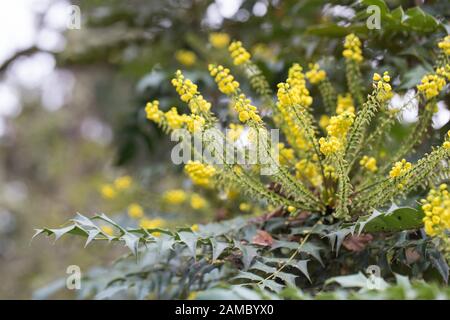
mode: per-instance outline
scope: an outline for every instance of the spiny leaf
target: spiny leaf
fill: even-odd
[[[408,207],[398,207],[394,205],[385,213],[375,210],[373,212],[370,216],[363,216],[357,221],[358,231],[359,235],[363,230],[366,232],[392,232],[420,228],[423,224],[422,220],[424,216],[423,211]]]
[[[181,241],[184,242],[194,257],[196,253],[196,248],[198,239],[198,235],[194,234],[196,233],[188,232],[178,232],[178,235]]]

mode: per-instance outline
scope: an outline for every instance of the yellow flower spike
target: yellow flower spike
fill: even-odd
[[[237,141],[242,134],[244,130],[244,128],[242,125],[238,124],[231,123],[229,126],[229,129],[227,129],[227,138],[231,140],[232,141]]]
[[[251,56],[249,52],[243,47],[241,42],[239,41],[233,41],[228,48],[231,56],[233,59],[233,63],[237,66],[245,63],[250,60]]]
[[[109,184],[106,184],[102,186],[100,190],[102,197],[106,199],[111,199],[115,198],[117,193],[113,186]]]
[[[319,122],[319,126],[323,129],[325,130],[329,123],[330,119],[331,118],[327,115],[322,115],[320,118]]]
[[[144,218],[139,221],[139,226],[144,229],[152,229],[164,227],[166,224],[165,220],[164,220],[160,218],[151,219],[147,218]],[[151,233],[156,236],[158,235]]]
[[[339,94],[337,100],[336,114],[340,114],[346,111],[353,113],[355,113],[355,108],[354,106],[353,99],[350,93],[348,93],[344,95]]]
[[[250,104],[250,100],[246,98],[245,94],[240,94],[234,102],[234,108],[237,113],[238,113],[238,117],[241,122],[246,123],[250,121],[254,122],[256,124],[261,124],[262,120],[258,113],[257,108],[254,106]]]
[[[127,189],[131,186],[132,182],[132,178],[129,176],[123,176],[116,179],[115,178],[114,185],[117,190],[123,190]]]
[[[211,107],[211,103],[207,102],[203,97],[203,96],[199,94],[197,85],[196,85],[190,80],[185,78],[181,71],[177,70],[174,77],[171,82],[174,87],[179,95],[181,100],[187,103],[190,109],[193,114],[205,113],[209,112]]]
[[[317,187],[318,186],[322,184],[322,176],[320,175],[319,168],[312,162],[307,160],[307,159],[303,159],[301,160],[295,164],[296,174],[296,176],[299,180],[303,177],[309,180],[313,186]]]
[[[450,141],[445,141],[443,144],[443,146],[446,150],[450,150]]]
[[[381,80],[381,76],[377,73],[374,73],[373,77],[373,81],[376,81],[377,82]]]
[[[417,86],[418,91],[425,96],[426,99],[431,99],[439,95],[440,91],[444,88],[446,84],[446,80],[442,77],[437,74],[428,74],[430,75],[426,75],[421,79],[421,83]]]
[[[377,97],[381,102],[385,101],[389,99],[393,96],[392,89],[391,85],[389,83],[391,79],[388,72],[386,71],[385,70],[382,77],[377,73],[374,74],[373,79],[373,87],[378,90]]]
[[[239,88],[239,84],[230,73],[230,70],[220,65],[217,66],[213,64],[209,64],[208,68],[212,77],[214,77],[215,81],[218,85],[219,90],[223,93],[227,95],[231,95],[236,94]]]
[[[239,208],[241,211],[246,212],[250,211],[251,207],[252,206],[248,203],[240,203]]]
[[[287,211],[288,209],[288,212],[292,213],[296,211],[297,209],[293,206],[288,206]]]
[[[212,178],[213,178],[216,172],[215,168],[210,165],[204,164],[198,161],[188,161],[184,168],[184,170],[191,179],[195,185],[206,187],[210,187],[212,182]]]
[[[170,110],[165,113],[165,117],[168,125],[172,130],[180,129],[186,122],[187,119],[185,115],[179,115],[176,107],[172,107]]]
[[[189,102],[197,93],[198,95],[197,86],[188,79],[185,79],[184,76],[180,70],[177,70],[175,74],[175,78],[172,79],[172,84],[175,88],[177,92],[180,96],[181,100],[185,102]]]
[[[137,203],[133,203],[128,206],[128,216],[134,219],[139,219],[143,217],[144,216],[144,212],[142,207],[138,204]]]
[[[310,70],[306,73],[306,76],[311,83],[312,84],[317,84],[324,80],[326,77],[326,73],[324,70],[320,69],[319,64],[315,63],[316,64],[309,64],[309,66]]]
[[[147,118],[148,119],[158,124],[160,124],[164,117],[164,113],[160,110],[159,109],[159,102],[160,101],[156,100],[155,101],[147,103],[145,109],[146,114]]]
[[[447,56],[450,55],[450,35],[447,35],[442,41],[438,43],[438,46]]]
[[[192,133],[194,133],[198,132],[202,130],[206,122],[205,118],[202,118],[204,117],[197,115],[193,114],[190,116],[185,116],[184,121],[187,125],[188,130]]]
[[[355,114],[349,111],[345,111],[340,114],[336,116],[331,117],[328,125],[326,129],[328,136],[332,136],[341,139],[345,139],[345,137],[350,127],[353,123],[355,116]]]
[[[226,33],[218,32],[214,32],[209,34],[209,41],[214,48],[220,49],[224,48],[229,45],[230,39],[230,38],[228,34]]]
[[[325,165],[324,168],[324,174],[326,178],[329,178],[335,180],[337,179],[337,176],[336,171],[334,167],[330,165]]]
[[[326,156],[328,156],[337,152],[341,150],[342,149],[342,145],[341,141],[337,138],[333,136],[325,138],[323,137],[319,139],[320,151]]]
[[[183,190],[179,189],[173,189],[175,190],[170,190],[165,192],[163,195],[163,200],[167,203],[177,205],[181,204],[187,199],[187,195],[186,194]]]
[[[353,60],[358,63],[362,62],[363,58],[362,56],[361,43],[360,39],[354,34],[351,34],[347,35],[344,42],[344,46],[345,50],[343,51],[343,55],[346,59]]]
[[[364,157],[360,160],[359,164],[362,166],[366,169],[372,172],[376,172],[378,168],[377,167],[377,163],[375,158],[374,157],[362,156]]]
[[[187,50],[179,50],[175,53],[175,57],[178,62],[184,65],[189,67],[196,63],[197,58],[196,54],[194,52]]]
[[[105,235],[113,236],[114,234],[114,230],[111,226],[107,225],[105,225],[100,227],[103,233],[107,234]]]
[[[412,166],[412,164],[404,159],[401,160],[403,161],[399,161],[395,163],[389,174],[390,177],[393,178],[397,177],[404,174],[410,170]]]
[[[190,202],[191,207],[195,210],[200,210],[206,207],[207,206],[207,202],[204,198],[199,195],[194,193],[195,194],[192,194]]]
[[[446,64],[445,67],[441,67],[436,69],[436,74],[440,76],[441,77],[446,78],[447,81],[450,81],[450,64]]]
[[[295,156],[294,155],[294,150],[290,148],[285,147],[284,143],[278,143],[279,163],[282,165],[286,165],[293,160],[294,160]]]
[[[424,224],[424,229],[426,233],[430,236],[444,236],[445,232],[450,228],[450,195],[448,192],[446,184],[441,184],[438,188],[434,188],[430,190],[427,198],[421,200],[422,204],[422,208],[425,213],[425,217],[423,218]]]

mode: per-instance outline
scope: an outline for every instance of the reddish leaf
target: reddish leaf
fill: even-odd
[[[363,250],[365,250],[364,249],[368,243],[370,243],[373,239],[372,235],[368,234],[362,234],[358,236],[354,235],[349,236],[343,241],[343,245],[347,250],[355,252],[359,252]]]
[[[258,230],[256,235],[254,236],[252,240],[252,244],[253,244],[264,246],[271,246],[273,243],[273,239],[271,235],[267,232],[263,230]]]

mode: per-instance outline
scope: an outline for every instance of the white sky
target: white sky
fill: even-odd
[[[65,41],[62,32],[65,28],[68,15],[68,2],[64,0],[15,0],[13,1],[0,1],[0,64],[10,57],[16,52],[34,46],[50,51],[59,51],[64,49]],[[68,94],[68,86],[73,86],[74,81],[68,72],[55,69],[55,60],[51,54],[43,53],[38,53],[33,55],[22,57],[12,64],[5,75],[0,80],[0,136],[4,135],[6,128],[6,119],[17,116],[22,110],[23,97],[22,93],[27,90],[35,91],[40,94],[43,106],[49,110],[56,110],[63,105]],[[39,28],[38,17],[43,13],[43,20]]]

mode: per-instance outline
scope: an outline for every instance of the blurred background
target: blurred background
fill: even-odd
[[[293,61],[303,65],[318,60],[334,80],[342,76],[343,70],[335,65],[341,59],[342,37],[353,31],[366,41],[367,69],[382,66],[396,76],[394,84],[399,90],[393,102],[402,103],[407,93],[433,65],[430,51],[437,39],[449,31],[450,5],[445,1],[347,1],[215,0],[117,1],[16,0],[0,2],[0,283],[0,299],[31,298],[35,290],[66,274],[67,265],[76,264],[83,270],[93,265],[108,265],[123,252],[123,248],[103,250],[108,245],[96,244],[83,249],[83,241],[71,237],[60,240],[56,246],[43,237],[30,242],[34,228],[59,226],[77,212],[89,215],[102,211],[126,219],[130,203],[139,203],[150,218],[163,214],[170,224],[182,225],[222,219],[250,210],[238,201],[231,205],[226,201],[231,195],[217,195],[195,189],[182,173],[182,168],[170,164],[171,141],[145,117],[144,106],[147,101],[158,98],[164,106],[181,106],[170,83],[174,71],[180,68],[199,85],[218,113],[227,109],[227,102],[219,96],[208,74],[207,66],[211,61],[231,65],[226,49],[227,37],[241,40],[251,52],[273,87],[285,78],[287,69]],[[177,209],[167,208],[158,198],[171,189],[182,189],[208,200],[208,204],[180,203]],[[448,97],[439,103],[439,111],[434,120],[434,131],[424,150],[447,129],[450,116]],[[365,25],[367,14],[365,9],[371,3],[382,7],[382,30],[368,30]],[[406,134],[408,125],[416,121],[417,110],[412,105],[401,117],[401,123],[395,131],[393,146]],[[108,193],[108,188],[124,176],[130,176],[132,186],[125,192]],[[80,7],[80,25],[73,19],[74,9],[71,4]]]

